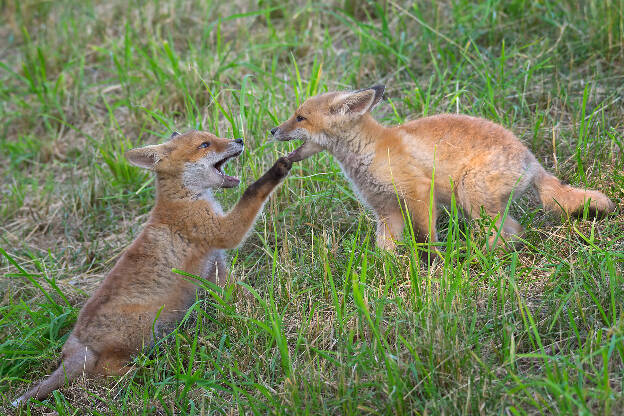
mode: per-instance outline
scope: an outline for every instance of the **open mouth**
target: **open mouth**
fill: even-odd
[[[225,174],[223,170],[224,166],[226,165],[228,161],[235,157],[239,156],[243,151],[239,151],[226,157],[219,161],[214,164],[214,167],[217,172],[223,179],[223,187],[233,187],[239,185],[240,179],[236,177]]]

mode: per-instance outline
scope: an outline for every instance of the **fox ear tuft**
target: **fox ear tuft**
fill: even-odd
[[[330,110],[332,114],[338,114],[345,115],[349,114],[354,115],[362,115],[371,110],[382,98],[385,87],[381,85],[377,85],[370,88],[355,91],[351,93],[341,94],[334,99],[330,106]]]
[[[375,97],[369,111],[381,101],[384,97],[385,85],[381,84],[377,84],[369,88],[374,91],[375,91]]]
[[[159,161],[163,159],[165,155],[161,145],[151,145],[129,150],[125,154],[126,159],[133,165],[139,167],[152,170],[155,168]]]
[[[173,138],[180,135],[180,133],[176,131],[173,131],[170,137],[171,140]]]

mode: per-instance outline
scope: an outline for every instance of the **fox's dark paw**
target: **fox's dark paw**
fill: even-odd
[[[280,157],[275,163],[271,169],[272,176],[277,179],[281,179],[287,176],[292,166],[292,162],[286,157]]]

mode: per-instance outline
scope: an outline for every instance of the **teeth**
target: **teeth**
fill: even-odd
[[[217,171],[222,174],[224,174],[223,173],[222,169],[229,159],[230,158],[225,158],[215,164],[214,166]]]

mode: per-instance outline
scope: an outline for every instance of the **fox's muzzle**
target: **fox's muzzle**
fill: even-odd
[[[285,133],[281,130],[279,126],[277,126],[270,130],[270,132],[274,140],[281,141],[288,141],[293,139],[293,137],[288,134],[283,134]]]

